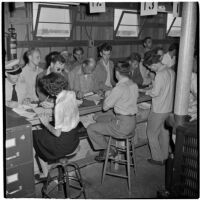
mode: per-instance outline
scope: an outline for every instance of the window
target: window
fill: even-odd
[[[114,14],[114,32],[116,37],[138,37],[139,31],[139,14],[132,10],[119,9],[115,9]]]
[[[168,13],[167,16],[167,28],[166,33],[167,31],[167,36],[174,37],[180,37],[181,33],[181,24],[182,18],[180,17],[173,17],[173,14],[172,13]]]
[[[72,23],[70,11],[69,6],[67,5],[61,6],[63,5],[51,5],[47,4],[33,3],[33,25],[35,28],[35,37],[50,38],[69,38],[71,34],[72,28]]]

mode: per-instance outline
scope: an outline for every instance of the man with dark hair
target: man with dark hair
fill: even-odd
[[[166,66],[162,64],[160,60],[160,56],[155,54],[149,54],[142,63],[156,73],[155,79],[153,83],[153,88],[145,92],[152,97],[152,104],[151,111],[148,118],[147,127],[147,134],[152,158],[147,160],[152,164],[163,165],[168,157],[169,149],[169,132],[165,129],[164,125],[165,121],[172,111],[173,107],[174,98],[175,76],[175,72],[171,68],[167,68]]]
[[[68,80],[68,76],[64,71],[65,60],[63,56],[58,52],[51,52],[47,57],[47,61],[49,65],[48,68],[39,74],[38,74],[36,82],[36,88],[38,97],[40,101],[45,101],[48,96],[44,90],[40,87],[39,80],[46,75],[50,74],[52,72],[58,73],[63,75],[65,78],[67,82]]]
[[[83,57],[84,51],[82,47],[77,47],[73,49],[73,52],[74,62],[72,62],[72,69],[76,67],[78,65],[82,64],[83,60]]]
[[[129,134],[135,129],[136,121],[136,114],[138,110],[137,106],[138,90],[137,84],[133,83],[129,78],[130,74],[130,65],[126,62],[118,62],[117,66],[115,71],[118,82],[114,88],[110,91],[107,91],[105,95],[106,97],[103,104],[103,111],[107,111],[110,109],[114,108],[114,114],[109,113],[107,116],[105,114],[101,120],[97,118],[97,123],[89,125],[87,129],[88,135],[92,143],[95,150],[101,150],[99,156],[95,157],[97,161],[102,161],[105,159],[105,155],[107,146],[107,141],[105,136],[124,136]],[[116,157],[116,150],[112,148],[112,155]]]
[[[149,51],[152,49],[152,38],[150,37],[145,37],[143,41],[144,53],[148,52]]]
[[[167,53],[165,54],[164,55],[162,60],[162,64],[166,65],[165,66],[170,68],[170,67],[174,69],[176,64],[176,57],[178,50],[178,44],[174,43],[172,44],[171,44],[169,48]]]
[[[100,47],[101,48],[98,48],[100,56],[102,57],[100,59],[97,63],[97,64],[96,68],[94,72],[95,76],[97,79],[97,84],[99,87],[99,89],[104,91],[112,88],[115,84],[113,72],[114,72],[114,65],[112,61],[110,59],[111,54],[112,50],[112,46],[111,45],[107,43],[103,43]]]
[[[138,86],[139,87],[141,87],[143,84],[143,79],[142,75],[140,71],[140,67],[138,66],[140,66],[141,56],[137,53],[133,52],[127,59],[127,60],[130,65],[130,69],[131,71],[130,76],[134,83],[135,82]]]

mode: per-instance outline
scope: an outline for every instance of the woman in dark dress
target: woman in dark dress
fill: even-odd
[[[78,105],[76,99],[75,92],[67,90],[68,86],[67,82],[63,76],[57,73],[52,72],[48,75],[43,77],[40,81],[41,85],[46,91],[50,96],[55,98],[54,115],[54,127],[49,121],[48,116],[39,116],[40,120],[44,127],[42,130],[37,130],[33,131],[33,143],[36,153],[43,161],[47,162],[51,162],[56,160],[66,155],[72,153],[76,149],[79,144],[79,139],[76,128],[79,122],[79,116]],[[47,174],[47,171],[42,173]]]

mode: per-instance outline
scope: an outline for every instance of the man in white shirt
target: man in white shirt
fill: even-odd
[[[172,44],[171,44],[169,48],[167,53],[165,53],[162,59],[162,64],[170,68],[171,66],[174,70],[175,69],[176,61],[176,56],[178,49],[178,44],[174,43]]]
[[[6,79],[5,80],[5,92],[6,102],[6,106],[13,107],[11,108],[16,107],[23,102],[25,95],[25,89],[26,87],[24,83],[20,81],[20,74],[22,71],[21,67],[19,65],[19,60],[17,59],[9,61],[8,61],[5,66]]]
[[[175,73],[172,69],[165,66],[160,62],[160,55],[151,55],[148,59],[144,61],[149,68],[156,73],[155,79],[153,84],[153,88],[145,92],[152,97],[152,106],[151,111],[148,118],[147,131],[148,140],[152,158],[147,160],[152,164],[163,165],[165,161],[168,157],[169,145],[169,132],[164,128],[164,124],[166,119],[172,111],[173,107],[174,97]]]

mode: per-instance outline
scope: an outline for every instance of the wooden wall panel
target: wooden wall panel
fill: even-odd
[[[18,49],[17,54],[21,57],[23,51],[25,51],[29,47],[40,45],[42,61],[43,63],[46,55],[51,51],[61,51],[65,49],[72,53],[74,46],[82,46],[84,50],[84,57],[97,57],[97,47],[103,40],[107,40],[116,44],[113,47],[112,58],[121,58],[129,56],[131,52],[143,52],[142,42],[141,40],[147,36],[151,36],[155,41],[154,46],[163,46],[166,51],[171,42],[168,44],[162,44],[165,40],[165,33],[166,13],[158,13],[158,15],[151,17],[141,17],[143,22],[145,18],[145,24],[140,36],[139,39],[130,39],[130,46],[129,42],[123,43],[123,41],[121,40],[114,39],[113,31],[114,9],[113,7],[106,7],[106,13],[96,14],[92,14],[92,15],[88,13],[88,4],[84,4],[76,7],[77,12],[76,14],[77,26],[74,27],[72,34],[72,41],[63,40],[63,42],[59,43],[53,42],[44,44],[42,41],[36,42],[25,42],[32,39],[32,23],[31,18],[32,14],[31,7],[31,3],[26,3],[26,7],[16,9],[11,18],[8,10],[8,4],[5,4],[5,29],[10,26],[11,21],[16,23],[13,25],[17,31]],[[94,40],[96,46],[92,47],[88,47],[89,39]],[[106,27],[101,25],[105,23]],[[89,23],[92,22],[92,27]],[[21,19],[21,25],[19,20],[19,19]]]

